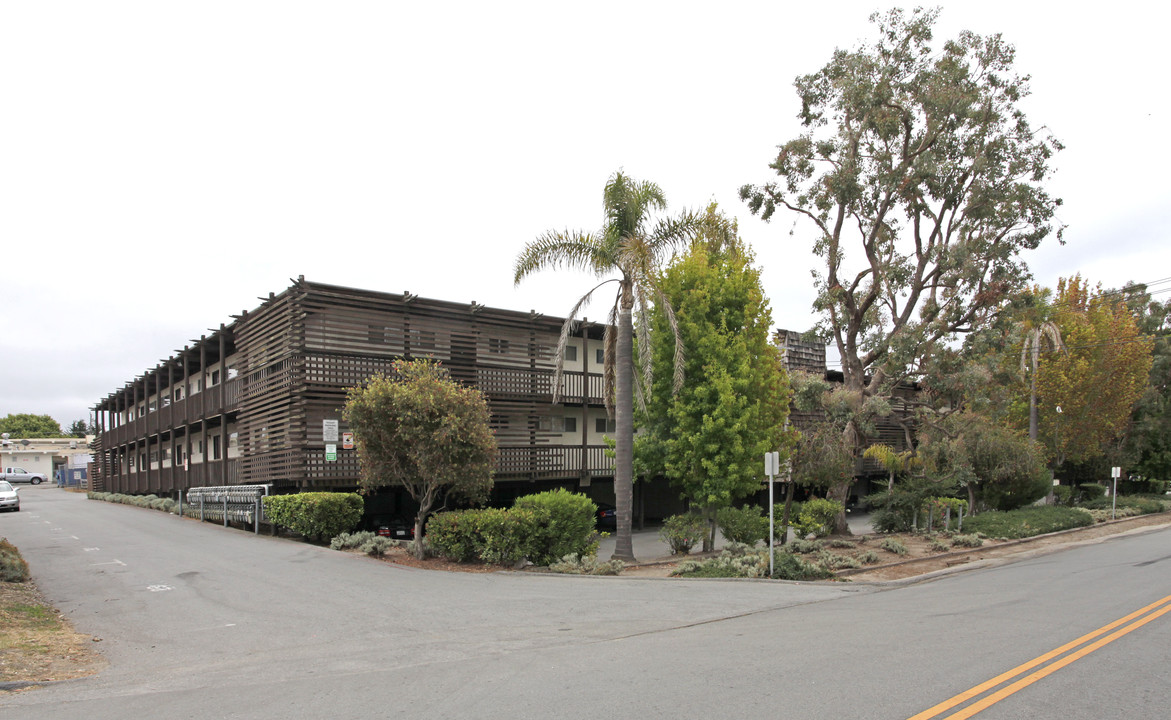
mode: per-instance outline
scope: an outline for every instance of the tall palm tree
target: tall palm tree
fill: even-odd
[[[651,213],[667,209],[663,191],[654,183],[636,181],[619,171],[610,177],[604,189],[604,224],[598,232],[549,231],[526,245],[515,261],[514,283],[518,284],[536,270],[568,268],[593,272],[596,276],[617,275],[598,284],[578,300],[564,322],[557,349],[553,402],[559,401],[565,347],[580,310],[587,305],[596,291],[610,283],[618,284],[604,336],[604,393],[607,410],[616,421],[615,499],[617,523],[614,559],[634,561],[631,532],[633,496],[633,405],[635,394],[633,313],[639,313],[640,359],[644,381],[637,386],[641,390],[650,371],[649,324],[645,319],[651,297],[660,303],[674,326],[674,311],[658,289],[656,271],[667,252],[690,240],[700,226],[701,218],[689,213],[652,222]],[[676,332],[675,387],[681,386],[683,369],[682,340]]]
[[[1030,375],[1029,439],[1036,442],[1038,430],[1038,419],[1036,403],[1036,380],[1039,369],[1039,362],[1042,345],[1047,341],[1052,350],[1065,352],[1066,348],[1059,327],[1052,321],[1047,320],[1028,330],[1022,349],[1020,366],[1022,371]]]

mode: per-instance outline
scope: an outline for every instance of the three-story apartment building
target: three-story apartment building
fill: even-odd
[[[441,361],[455,379],[479,388],[487,396],[500,452],[496,475],[498,497],[506,498],[553,486],[588,488],[597,480],[596,494],[603,500],[612,486],[612,462],[605,454],[604,435],[614,432],[602,400],[603,326],[583,322],[567,344],[560,403],[552,404],[556,347],[563,322],[561,318],[423,298],[314,283],[302,279],[192,343],[99,401],[94,408],[99,429],[93,488],[114,492],[169,495],[197,486],[270,483],[279,491],[356,488],[359,474],[357,453],[342,444],[347,427],[341,416],[346,390],[376,373],[389,372],[393,359],[431,357]],[[336,456],[326,457],[325,420],[338,420],[340,433]]]

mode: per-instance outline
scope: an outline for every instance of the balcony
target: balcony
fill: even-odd
[[[500,477],[577,477],[583,474],[608,476],[613,474],[614,460],[605,456],[606,445],[538,445],[523,447],[499,447],[496,471]]]

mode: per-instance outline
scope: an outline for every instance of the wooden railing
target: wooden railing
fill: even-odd
[[[605,456],[606,446],[594,445],[583,447],[579,445],[534,445],[523,447],[500,447],[499,451],[496,472],[500,477],[508,477],[577,476],[583,473],[589,475],[609,475],[613,473],[613,460]]]

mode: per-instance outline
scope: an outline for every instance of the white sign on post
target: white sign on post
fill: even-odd
[[[774,476],[780,472],[779,463],[779,451],[765,452],[765,473],[768,478],[769,492],[769,576],[772,577],[774,573],[774,529],[775,525],[774,510]]]
[[[339,422],[335,419],[325,419],[323,422],[323,427],[324,443],[334,443],[338,442]]]

